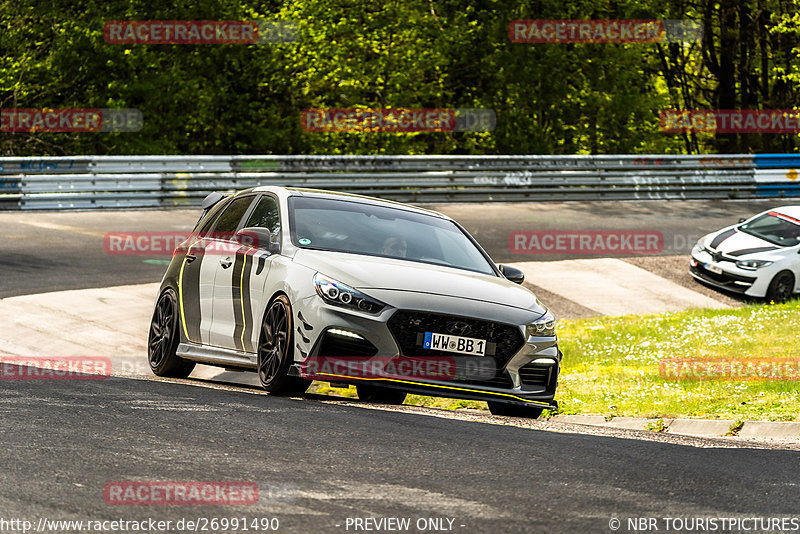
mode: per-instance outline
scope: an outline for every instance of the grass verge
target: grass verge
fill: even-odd
[[[728,380],[664,379],[660,374],[660,361],[672,358],[690,358],[709,361],[734,358],[740,360],[770,358],[793,361],[795,369],[800,358],[800,301],[776,305],[755,304],[728,310],[694,310],[646,316],[605,317],[588,320],[564,321],[559,330],[560,342],[565,358],[557,396],[563,414],[589,413],[616,416],[632,416],[653,418],[672,417],[771,420],[797,420],[800,415],[800,394],[797,380]]]

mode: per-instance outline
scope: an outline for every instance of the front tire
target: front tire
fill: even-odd
[[[268,308],[263,320],[258,350],[258,373],[260,382],[263,388],[273,394],[280,395],[296,395],[304,393],[308,388],[311,382],[301,378],[288,375],[288,371],[293,363],[293,325],[291,304],[286,296],[280,295],[272,301]]]
[[[180,339],[178,327],[177,300],[173,291],[168,288],[159,298],[151,322],[148,339],[148,360],[152,371],[156,376],[176,378],[187,378],[195,366],[194,362],[185,360],[177,356],[176,352]]]
[[[790,299],[793,293],[795,282],[794,275],[788,271],[781,271],[774,277],[769,286],[766,295],[767,300],[777,303],[784,302]]]
[[[487,403],[491,414],[497,416],[516,417],[536,419],[542,414],[543,409],[530,406],[526,406],[493,401],[488,401]]]
[[[402,391],[390,388],[381,387],[364,384],[357,384],[356,386],[358,397],[361,400],[366,402],[395,405],[401,405],[405,401],[407,394]]]

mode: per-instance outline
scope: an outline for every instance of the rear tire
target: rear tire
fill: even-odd
[[[407,394],[402,391],[390,388],[362,384],[358,384],[356,387],[359,399],[366,402],[395,405],[401,405],[405,401]]]
[[[512,404],[494,401],[488,401],[487,403],[491,414],[497,416],[516,417],[536,419],[542,414],[543,410],[542,408]]]
[[[789,271],[781,271],[771,281],[766,294],[766,300],[777,303],[784,302],[790,299],[793,293],[795,282],[794,275]]]
[[[258,349],[258,373],[260,382],[263,388],[273,394],[280,395],[298,395],[304,393],[312,382],[301,378],[288,375],[289,369],[293,363],[293,325],[291,304],[286,296],[280,295],[272,301],[265,314],[262,325]]]
[[[195,362],[182,359],[176,353],[180,338],[178,327],[177,300],[173,290],[167,288],[159,298],[151,322],[148,339],[148,359],[151,370],[156,376],[175,378],[187,378],[195,366]]]

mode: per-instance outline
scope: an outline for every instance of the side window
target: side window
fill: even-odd
[[[255,227],[266,228],[274,235],[279,234],[280,230],[280,221],[278,205],[275,199],[265,194],[258,203],[248,219],[244,227]]]
[[[251,194],[233,200],[224,210],[218,220],[213,232],[215,234],[226,234],[235,232],[242,218],[247,211],[254,198]]]
[[[198,222],[198,224],[194,231],[197,235],[204,236],[211,229],[213,225],[217,220],[222,210],[221,208],[227,203],[223,201],[218,205],[213,207],[210,213],[207,214],[205,218]]]

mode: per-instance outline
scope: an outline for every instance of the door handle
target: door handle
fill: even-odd
[[[187,254],[185,257],[188,264],[192,262],[196,259],[196,255]]]
[[[220,260],[220,265],[225,269],[229,268],[232,264],[232,262],[229,258],[225,258]]]

